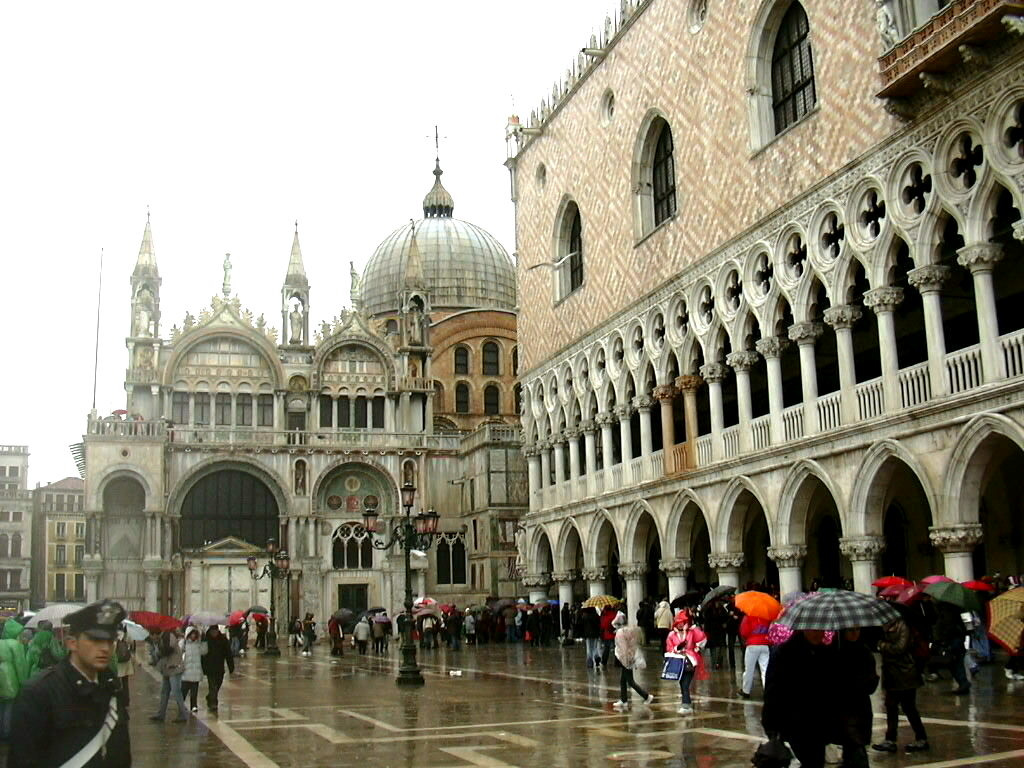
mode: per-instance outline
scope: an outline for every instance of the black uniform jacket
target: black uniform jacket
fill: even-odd
[[[90,741],[100,729],[108,714],[111,698],[118,691],[118,680],[108,669],[100,674],[98,683],[88,682],[66,658],[24,685],[13,704],[12,731],[8,768],[58,768]],[[132,763],[128,726],[128,713],[120,702],[117,723],[105,745],[88,764],[86,768],[128,768]]]

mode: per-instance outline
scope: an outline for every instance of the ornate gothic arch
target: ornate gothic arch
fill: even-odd
[[[941,506],[935,518],[937,524],[977,523],[983,481],[992,453],[990,438],[999,436],[1008,439],[1024,452],[1024,431],[1019,424],[1008,417],[1000,414],[983,414],[972,419],[963,429],[948,462]]]
[[[539,524],[533,527],[528,551],[527,570],[531,572],[549,572],[546,562],[543,562],[544,544],[551,557],[551,571],[556,567],[555,550],[546,524]]]
[[[312,510],[315,515],[323,515],[324,511],[320,506],[320,497],[322,496],[324,484],[333,477],[337,470],[348,464],[354,464],[371,470],[382,477],[382,485],[391,495],[391,508],[397,512],[402,509],[400,501],[398,483],[389,470],[381,464],[374,460],[366,457],[352,455],[342,457],[328,465],[317,477],[312,485],[310,498],[312,502]]]
[[[151,504],[156,502],[151,485],[142,472],[137,466],[123,463],[105,466],[99,473],[97,477],[93,479],[90,484],[95,486],[91,494],[92,498],[86,502],[86,510],[103,510],[103,497],[107,487],[112,481],[124,478],[133,480],[139,483],[145,493],[145,500],[144,511],[151,511]]]
[[[389,377],[394,377],[396,373],[393,358],[394,353],[386,343],[377,338],[362,334],[354,335],[345,335],[342,331],[339,335],[331,337],[320,344],[315,351],[313,361],[313,369],[315,378],[318,382],[323,372],[323,366],[330,354],[342,347],[352,345],[366,347],[379,357]]]
[[[903,446],[895,440],[886,440],[872,446],[864,457],[857,472],[848,512],[848,536],[879,536],[883,535],[884,500],[885,490],[896,468],[893,462],[902,462],[917,479],[923,490],[934,521],[936,514],[936,499],[930,479],[914,456]]]
[[[167,512],[175,516],[180,516],[182,505],[188,493],[202,478],[222,470],[233,469],[252,475],[264,483],[273,495],[278,506],[279,517],[287,516],[289,509],[288,498],[284,490],[290,484],[258,461],[239,454],[234,454],[229,458],[214,456],[203,461],[191,468],[170,490],[166,507]]]
[[[575,567],[576,557],[570,558],[568,549],[572,531],[576,532],[579,543],[580,554],[584,562],[586,562],[586,540],[574,516],[562,520],[556,539],[554,554],[556,569],[563,572]]]
[[[647,558],[647,552],[638,552],[641,544],[637,539],[639,532],[638,527],[645,514],[649,515],[663,552],[665,545],[664,529],[661,521],[649,503],[644,500],[638,500],[633,503],[627,516],[623,529],[623,539],[625,546],[620,548],[620,554],[624,562],[645,562]]]
[[[286,389],[287,377],[276,349],[265,336],[254,331],[228,325],[219,325],[215,324],[196,329],[181,337],[176,343],[163,369],[162,386],[171,387],[177,378],[176,372],[181,361],[187,352],[198,344],[211,338],[226,337],[237,339],[251,345],[260,355],[273,373],[276,389]]]
[[[690,558],[690,551],[681,552],[678,545],[680,541],[689,541],[692,547],[692,540],[695,516],[685,516],[687,509],[693,507],[703,519],[711,540],[715,540],[713,523],[708,517],[704,503],[692,489],[683,489],[674,498],[665,528],[666,533],[672,533],[663,539],[663,551],[665,559],[678,558]]]
[[[588,534],[584,541],[585,546],[584,557],[584,562],[587,567],[599,567],[607,564],[600,560],[608,549],[610,541],[607,537],[602,535],[603,524],[607,522],[610,526],[615,542],[618,547],[621,557],[622,549],[621,543],[622,538],[612,515],[605,508],[597,508],[590,524]]]
[[[748,476],[742,475],[733,478],[724,493],[714,529],[713,546],[715,552],[737,552],[743,550],[743,530],[734,530],[734,523],[745,521],[748,506],[738,504],[745,490],[758,502],[765,517],[770,537],[774,528],[768,505],[754,483]]]
[[[828,473],[816,461],[804,459],[792,467],[785,479],[779,499],[779,510],[774,539],[778,546],[806,543],[808,513],[813,490],[812,478],[820,481],[831,495],[839,513],[840,522],[844,530],[848,527],[844,501],[829,477]]]

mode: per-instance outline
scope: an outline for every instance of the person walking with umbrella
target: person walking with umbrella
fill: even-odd
[[[207,648],[206,654],[201,657],[202,669],[207,678],[208,690],[206,701],[209,711],[218,712],[218,694],[223,682],[225,665],[230,674],[234,674],[234,660],[228,640],[220,631],[218,626],[213,626],[207,631],[205,640]]]
[[[703,680],[709,677],[701,652],[707,641],[707,637],[703,630],[694,625],[688,611],[682,609],[676,615],[665,643],[665,652],[671,654],[682,654],[686,659],[682,673],[679,679],[682,704],[677,712],[684,715],[693,714],[691,687],[694,679]]]
[[[924,685],[920,669],[911,652],[911,633],[908,625],[902,618],[898,618],[883,626],[883,636],[878,645],[882,666],[882,683],[887,724],[884,741],[871,745],[874,750],[885,752],[896,752],[899,711],[901,707],[915,735],[915,741],[905,746],[908,752],[923,751],[929,748],[927,734],[916,705],[917,689]]]
[[[928,666],[933,673],[947,667],[956,683],[956,689],[946,692],[954,695],[967,695],[971,689],[971,684],[967,677],[965,665],[967,631],[957,606],[943,601],[938,601],[936,605],[936,619],[932,635],[932,656]]]
[[[634,670],[646,669],[646,663],[641,646],[641,629],[628,626],[625,614],[619,611],[611,623],[615,630],[615,655],[621,665],[620,684],[620,698],[612,707],[621,711],[629,708],[630,689],[636,691],[644,702],[649,705],[654,701],[654,697],[637,684],[634,677]]]
[[[600,644],[601,634],[600,618],[595,607],[584,607],[581,611],[582,623],[586,649],[587,668],[599,668],[601,664]]]
[[[316,637],[316,624],[313,613],[307,613],[302,624],[302,629],[304,644],[302,654],[304,656],[312,656],[312,647]]]

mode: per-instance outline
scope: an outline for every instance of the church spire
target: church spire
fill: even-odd
[[[286,284],[295,287],[308,287],[308,282],[305,271],[300,247],[298,229],[298,222],[296,221],[290,256],[285,280]]]
[[[423,210],[425,218],[451,218],[454,210],[454,199],[441,183],[442,170],[439,163],[440,158],[436,157],[434,171],[435,181],[432,187],[423,200]]]
[[[282,289],[282,316],[283,344],[290,346],[308,346],[310,338],[309,333],[309,305],[310,287],[305,271],[298,237],[298,222],[296,221],[288,267]]]
[[[158,272],[157,265],[151,230],[150,215],[147,210],[147,219],[140,249],[134,271],[132,276],[139,277],[147,276],[158,277]]]

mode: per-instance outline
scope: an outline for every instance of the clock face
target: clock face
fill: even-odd
[[[340,509],[343,503],[342,497],[336,495],[332,495],[327,498],[327,505],[330,509],[335,510]]]

